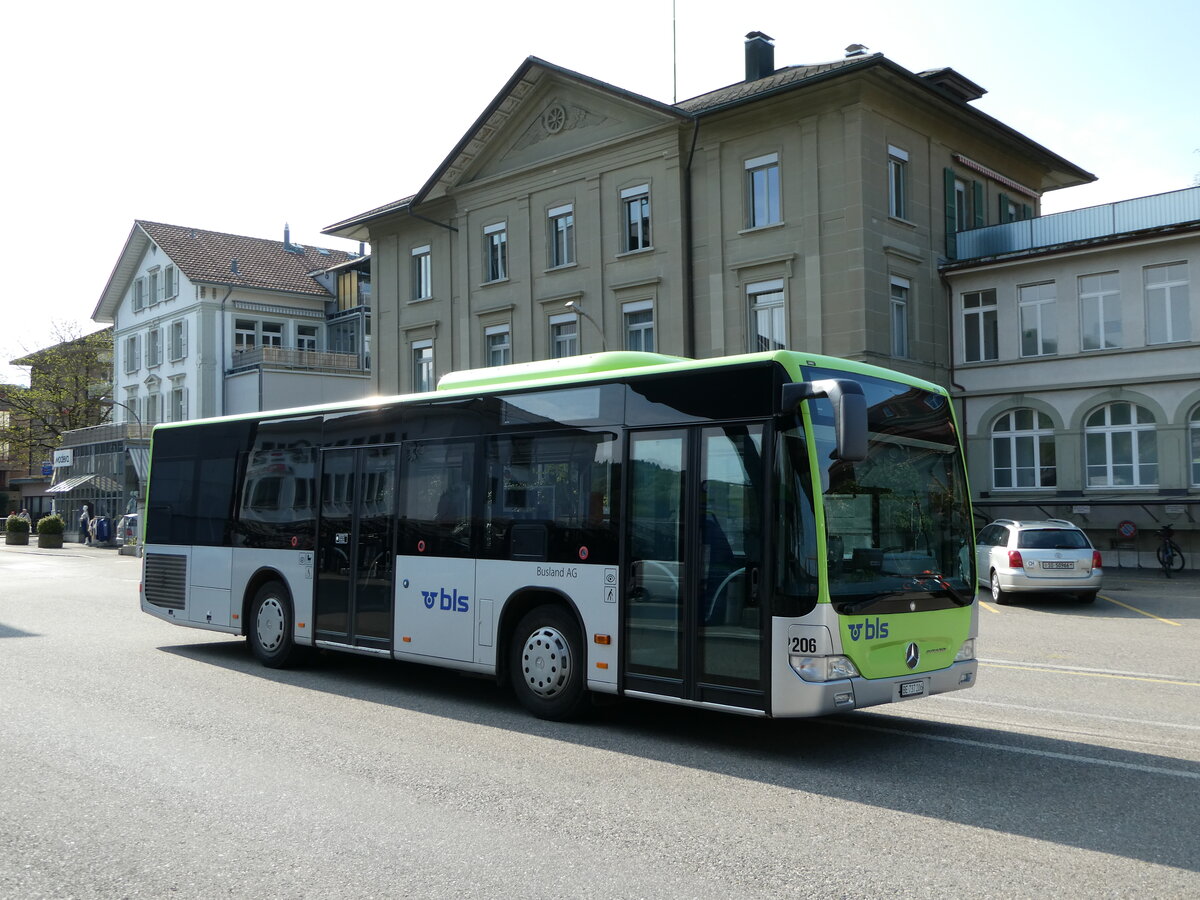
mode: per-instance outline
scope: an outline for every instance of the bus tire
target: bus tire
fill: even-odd
[[[247,633],[253,655],[264,665],[270,668],[283,668],[297,660],[300,650],[294,642],[293,634],[294,620],[292,604],[286,587],[278,581],[268,581],[259,588],[252,601]]]
[[[511,684],[522,705],[538,718],[559,721],[577,717],[586,706],[587,693],[585,689],[585,660],[578,626],[573,616],[561,606],[548,604],[535,608],[522,617],[511,637],[509,667]]]

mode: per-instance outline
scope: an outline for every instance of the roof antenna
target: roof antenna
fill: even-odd
[[[676,31],[676,1],[672,0],[672,46],[673,90],[673,104],[678,102],[677,91],[677,54]]]

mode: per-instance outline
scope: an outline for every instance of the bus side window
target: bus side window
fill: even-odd
[[[400,553],[458,557],[471,556],[473,527],[471,486],[473,482],[475,449],[474,441],[436,442],[407,443],[401,468],[402,474],[400,513]]]

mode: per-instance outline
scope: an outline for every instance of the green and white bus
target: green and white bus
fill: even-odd
[[[578,713],[592,694],[620,695],[759,716],[814,716],[936,694],[974,685],[977,623],[972,520],[961,442],[948,395],[935,385],[872,366],[798,352],[780,351],[704,360],[623,351],[454,373],[432,392],[329,406],[158,425],[153,433],[144,545],[142,610],[176,624],[244,636],[262,664],[280,668],[315,647],[425,663],[506,680],[534,715],[558,720]]]

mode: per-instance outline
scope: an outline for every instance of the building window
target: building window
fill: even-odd
[[[433,348],[431,340],[412,342],[413,386],[414,392],[425,392],[434,390],[434,371]]]
[[[1018,287],[1021,335],[1021,357],[1028,357],[1057,354],[1057,332],[1055,314],[1055,282],[1043,283]]]
[[[624,304],[622,308],[626,350],[650,352],[655,352],[655,333],[652,301],[647,300]]]
[[[1122,321],[1119,276],[1116,272],[1080,276],[1078,281],[1081,321],[1081,347],[1083,351],[1120,348],[1122,344]]]
[[[484,280],[490,282],[503,280],[508,278],[507,265],[507,234],[506,223],[498,223],[484,227],[484,245],[485,249],[484,272]]]
[[[159,423],[162,419],[162,396],[156,391],[151,391],[146,398],[144,424],[151,425]]]
[[[147,367],[154,367],[160,365],[162,361],[162,333],[160,329],[152,329],[147,333],[146,356],[146,361]]]
[[[186,320],[177,320],[172,322],[169,328],[168,352],[170,360],[175,361],[182,360],[187,355],[186,334]]]
[[[170,421],[176,422],[185,420],[188,416],[186,390],[181,384],[173,386],[169,396],[169,411]]]
[[[412,249],[412,300],[420,300],[432,298],[431,265],[431,249],[430,245],[426,245]]]
[[[754,228],[775,224],[781,221],[780,171],[777,152],[745,161],[746,179],[747,227]]]
[[[140,341],[138,335],[131,335],[126,338],[124,342],[124,371],[128,374],[135,373],[139,370],[141,365],[140,350]]]
[[[485,327],[485,343],[486,365],[491,366],[509,365],[512,361],[511,348],[511,330],[509,324],[499,325]]]
[[[580,352],[579,347],[579,328],[577,315],[572,313],[555,315],[550,318],[550,358],[562,358],[576,355]]]
[[[150,306],[156,305],[161,299],[162,284],[160,274],[160,270],[156,268],[152,270],[148,273],[148,278],[147,299]]]
[[[171,299],[177,296],[178,292],[178,273],[176,268],[172,265],[167,265],[163,271],[163,279],[164,299]]]
[[[573,204],[568,204],[548,210],[549,238],[550,249],[549,258],[550,269],[575,264],[575,244],[573,214]]]
[[[907,151],[889,144],[888,155],[889,214],[893,218],[907,219],[907,195],[908,191],[907,182],[908,177],[907,172],[909,157]]]
[[[646,249],[651,246],[649,186],[645,184],[620,191],[623,214],[623,234],[622,251],[629,252]]]
[[[1183,262],[1165,265],[1146,267],[1144,273],[1147,331],[1147,343],[1155,344],[1190,340],[1189,290],[1187,264]]]
[[[1085,438],[1087,481],[1087,487],[1143,487],[1157,485],[1157,444],[1154,418],[1147,409],[1129,402],[1114,402],[1101,407],[1089,415],[1085,421]]]
[[[146,305],[146,283],[144,278],[139,278],[134,281],[133,288],[133,296],[132,300],[133,306],[133,310],[136,312],[143,310]]]
[[[750,318],[750,337],[749,348],[751,352],[787,349],[785,304],[785,300],[782,280],[749,284],[746,289],[749,302]]]
[[[235,320],[234,327],[234,352],[242,352],[253,350],[257,345],[257,323],[252,320]]]
[[[954,181],[955,231],[966,231],[970,226],[969,195],[968,187],[965,181],[956,178]]]
[[[964,362],[976,362],[998,359],[998,325],[996,292],[993,288],[981,291],[964,293],[962,297],[963,309]]]
[[[298,350],[313,352],[317,351],[318,347],[318,327],[314,325],[298,325],[297,329],[296,346]]]
[[[1189,436],[1191,483],[1196,486],[1200,486],[1200,405],[1192,411],[1189,421]]]
[[[140,407],[140,403],[137,387],[126,388],[124,408],[122,418],[125,423],[130,423],[141,424],[142,420]]]
[[[1017,409],[1005,414],[997,420],[992,432],[993,485],[997,490],[1047,488],[1056,486],[1055,446],[1052,420],[1043,413],[1030,409]]]
[[[893,357],[904,358],[909,354],[908,323],[909,296],[911,285],[909,279],[897,276],[890,276],[890,287],[891,351]]]
[[[261,346],[280,348],[283,346],[283,323],[263,322],[261,325]]]

